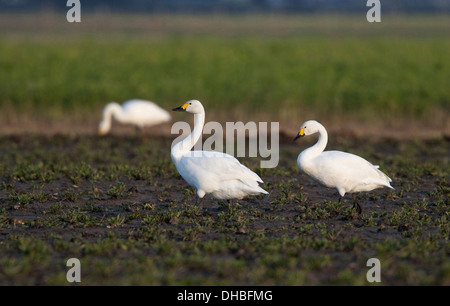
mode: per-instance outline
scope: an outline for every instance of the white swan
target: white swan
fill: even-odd
[[[218,199],[241,199],[247,195],[268,194],[268,192],[261,188],[258,184],[263,182],[259,176],[243,165],[234,157],[225,153],[210,151],[190,151],[191,149],[201,136],[205,120],[205,112],[202,104],[196,100],[190,100],[180,107],[172,109],[175,111],[184,111],[194,114],[194,128],[190,135],[173,146],[171,150],[171,158],[181,176],[185,179],[187,183],[196,188],[198,197],[197,202],[199,198],[202,199],[207,193]]]
[[[299,168],[313,179],[326,186],[336,188],[340,195],[340,202],[346,193],[353,193],[357,192],[370,191],[377,188],[386,187],[394,189],[390,184],[392,180],[385,174],[378,169],[379,167],[356,155],[340,151],[324,151],[328,140],[328,135],[324,126],[315,120],[311,120],[303,123],[299,132],[293,141],[304,136],[319,133],[318,141],[315,145],[301,152],[298,156],[297,163]],[[361,208],[354,196],[354,206],[359,213],[361,213]]]
[[[146,126],[151,126],[170,121],[171,119],[170,113],[160,107],[151,101],[137,99],[133,99],[125,102],[121,105],[115,102],[108,103],[103,109],[102,120],[99,125],[98,131],[99,135],[105,135],[111,130],[112,118],[123,124],[130,124],[142,129]]]

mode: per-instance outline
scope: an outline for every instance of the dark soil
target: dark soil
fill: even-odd
[[[223,202],[208,197],[195,206],[196,193],[178,174],[170,159],[171,138],[135,134],[103,137],[55,135],[25,135],[0,136],[0,285],[29,285],[66,284],[67,259],[73,257],[82,260],[82,285],[112,284],[117,285],[141,284],[154,285],[343,285],[366,285],[367,259],[374,257],[381,260],[381,285],[450,285],[450,248],[449,163],[450,141],[444,138],[402,141],[383,139],[370,140],[335,136],[326,148],[348,151],[362,156],[375,164],[393,179],[394,190],[382,189],[356,195],[363,212],[359,215],[352,207],[352,196],[347,194],[343,203],[338,203],[338,192],[319,185],[298,170],[296,163],[297,154],[313,143],[314,139],[293,143],[286,137],[280,145],[280,163],[275,169],[259,169],[260,158],[245,158],[240,160],[261,176],[269,195],[249,197],[241,201]]]

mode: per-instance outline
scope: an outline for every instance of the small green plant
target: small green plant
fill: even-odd
[[[112,228],[124,225],[126,221],[126,217],[119,214],[117,216],[108,218],[108,222],[111,224],[107,227]]]
[[[10,217],[8,215],[7,211],[5,207],[0,207],[0,228],[7,228],[9,227]]]
[[[54,214],[62,212],[64,207],[61,201],[58,202],[50,206],[49,211],[50,209],[50,212]]]
[[[9,200],[13,201],[18,204],[21,205],[25,205],[29,204],[33,201],[33,197],[34,198],[32,193],[19,193],[13,192],[8,195]]]
[[[94,225],[98,225],[102,223],[102,219],[99,219],[89,215],[86,213],[78,209],[70,209],[66,211],[65,211],[60,218],[62,222],[66,222],[70,224],[82,227],[92,226]]]
[[[49,197],[42,191],[40,191],[36,193],[32,192],[24,193],[18,193],[14,191],[8,195],[9,200],[10,200],[20,205],[27,205],[33,202],[33,201],[42,202],[46,201]]]
[[[119,181],[115,184],[110,186],[106,192],[107,195],[112,197],[113,198],[121,199],[124,198],[128,197],[130,193],[127,191],[127,187],[124,183]]]

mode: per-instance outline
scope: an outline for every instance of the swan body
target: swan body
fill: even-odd
[[[201,136],[205,120],[205,112],[201,103],[196,100],[192,100],[179,107],[174,109],[176,111],[185,111],[194,114],[194,128],[191,134],[187,137],[173,146],[171,152],[171,157],[178,171],[188,184],[196,188],[198,197],[203,198],[207,193],[218,199],[241,199],[247,195],[267,194],[269,193],[260,187],[258,183],[264,183],[258,175],[242,164],[234,157],[225,153],[210,151],[191,151],[191,149]]]
[[[309,120],[302,124],[300,131],[294,139],[295,140],[301,137],[314,134],[319,133],[319,137],[317,143],[299,154],[297,160],[298,167],[310,177],[327,187],[336,188],[341,200],[346,193],[351,193],[369,191],[383,187],[393,188],[390,184],[392,181],[388,176],[379,170],[379,167],[356,155],[340,151],[324,151],[328,141],[328,135],[324,126],[315,120]],[[355,200],[355,204],[360,213],[360,208]]]
[[[170,113],[160,107],[151,101],[137,99],[133,99],[125,102],[121,105],[115,102],[110,102],[103,108],[102,121],[100,122],[98,131],[99,135],[105,135],[110,131],[113,118],[122,124],[134,125],[140,129],[142,129],[146,126],[151,126],[161,124],[170,121],[171,119]]]

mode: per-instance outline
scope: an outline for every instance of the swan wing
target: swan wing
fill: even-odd
[[[144,100],[135,99],[124,102],[122,105],[123,110],[126,115],[132,122],[144,124],[156,123],[160,122],[169,121],[171,117],[169,113],[163,109],[153,102]]]
[[[379,167],[372,164],[361,157],[353,154],[339,151],[325,151],[314,159],[314,176],[320,181],[329,187],[340,186],[348,191],[358,187],[358,189],[365,185],[366,186],[377,184],[392,188],[389,183],[391,180],[388,176],[378,169]]]
[[[263,182],[258,175],[240,163],[237,159],[230,155],[218,152],[206,151],[190,151],[182,157],[180,161],[175,163],[180,174],[188,183],[196,188],[199,194],[210,193],[215,197],[219,199],[223,199],[242,198],[248,195],[262,194],[268,194],[268,192],[261,188],[258,184]]]
[[[213,176],[217,179],[221,181],[234,180],[249,181],[263,182],[259,176],[248,168],[240,163],[236,158],[228,154],[219,152],[209,151],[191,151],[184,155],[181,161],[185,166],[186,170],[188,169],[194,173],[201,173],[203,174],[208,173],[208,178]]]

